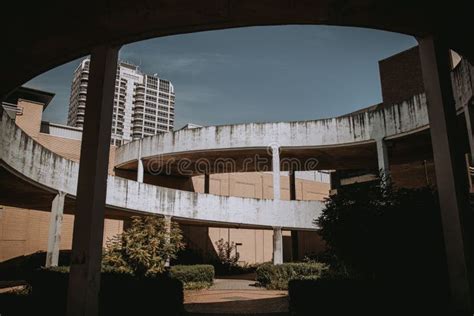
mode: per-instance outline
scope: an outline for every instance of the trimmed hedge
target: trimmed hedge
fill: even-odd
[[[257,268],[256,273],[256,281],[261,285],[269,289],[273,289],[284,290],[288,289],[288,281],[295,279],[319,279],[328,268],[325,264],[321,263],[285,263],[280,265],[264,264]]]
[[[193,289],[209,287],[213,284],[215,273],[214,267],[211,265],[177,265],[171,267],[169,271],[171,277],[181,281],[186,289]]]
[[[33,272],[38,269],[45,265],[46,257],[46,252],[38,251],[38,252],[31,254],[23,256],[19,256],[0,263],[0,280],[4,281],[11,280],[27,280],[31,278]],[[59,253],[59,266],[64,266],[69,264],[71,251],[69,250],[61,250]]]
[[[183,287],[181,281],[164,276],[151,278],[147,277],[136,277],[130,274],[125,274],[110,272],[102,272],[101,279],[99,302],[100,315],[145,315],[158,308],[162,312],[167,315],[178,315],[183,309]],[[32,289],[32,300],[36,308],[40,311],[47,311],[51,315],[65,315],[66,311],[69,272],[67,268],[55,268],[51,269],[42,269],[35,272],[30,282]]]
[[[351,279],[338,279],[332,278],[328,279],[324,278],[314,280],[290,280],[289,285],[290,311],[293,316],[332,315],[431,315],[449,315],[447,308],[447,296],[433,290],[426,286],[422,288],[414,287],[410,284],[401,284],[397,285],[376,283],[372,281]]]

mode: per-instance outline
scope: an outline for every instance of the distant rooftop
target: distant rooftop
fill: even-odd
[[[191,129],[202,128],[203,126],[196,124],[190,123],[188,123],[181,128],[179,130]]]
[[[23,86],[21,86],[8,95],[4,101],[13,104],[17,104],[19,99],[22,99],[39,103],[44,104],[43,111],[47,107],[56,94],[54,93],[45,91],[31,88]]]

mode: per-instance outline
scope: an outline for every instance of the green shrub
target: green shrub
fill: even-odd
[[[230,266],[228,265],[224,265],[219,261],[218,261],[211,262],[215,269],[216,275],[221,276],[229,276],[247,274],[254,273],[259,266],[263,264],[263,263],[246,264],[248,263],[241,264],[238,264]]]
[[[177,265],[171,267],[169,271],[171,277],[176,279],[182,282],[185,289],[195,289],[206,288],[212,285],[214,279],[215,273],[213,265]]]
[[[288,289],[288,281],[295,279],[303,279],[307,278],[314,279],[320,278],[323,273],[327,270],[327,265],[320,263],[286,263],[278,265],[265,264],[258,267],[256,271],[256,279],[259,284],[269,289],[276,289],[283,290]]]
[[[167,315],[177,315],[182,311],[183,303],[183,287],[181,281],[162,275],[153,277],[135,276],[125,273],[103,272],[101,278],[99,301],[100,315],[142,315],[149,314],[150,310],[156,310],[158,305],[160,310]],[[40,311],[48,311],[48,315],[65,315],[67,299],[69,272],[67,268],[54,268],[52,269],[42,269],[35,272],[30,282],[32,289],[32,305]]]
[[[155,216],[137,216],[133,218],[131,227],[107,241],[106,248],[103,254],[103,266],[119,271],[127,273],[132,273],[137,276],[146,276],[150,277],[161,274],[165,271],[166,260],[175,259],[178,252],[184,248],[182,233],[177,223],[171,223],[171,227],[167,227],[166,221],[162,218]],[[170,233],[166,233],[169,228]]]

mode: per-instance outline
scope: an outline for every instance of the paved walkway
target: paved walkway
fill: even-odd
[[[208,290],[245,290],[262,291],[266,291],[265,288],[259,287],[257,286],[256,281],[245,280],[239,279],[216,279],[215,278],[213,286]]]
[[[236,279],[216,279],[214,284],[210,289],[194,291],[185,291],[185,309],[189,315],[256,315],[260,316],[269,315],[288,315],[288,296],[287,291],[271,291],[255,286],[255,281]]]

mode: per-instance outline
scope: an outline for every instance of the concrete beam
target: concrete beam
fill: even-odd
[[[63,192],[59,192],[54,198],[52,202],[48,238],[48,244],[45,267],[53,267],[58,266],[59,259],[59,255],[61,236],[61,227],[63,218],[64,210],[64,203],[66,194]]]
[[[272,156],[272,160],[273,182],[273,199],[278,200],[282,199],[281,198],[281,194],[280,190],[281,186],[280,181],[280,149],[278,145],[272,145],[271,148]]]
[[[470,264],[467,253],[469,248],[466,242],[466,234],[463,219],[469,207],[467,177],[463,154],[457,130],[455,102],[450,77],[450,59],[448,47],[437,38],[431,36],[419,40],[422,71],[427,100],[430,125],[434,127],[430,129],[440,204],[448,267],[453,314],[466,315],[472,315],[471,289],[470,278]]]
[[[103,234],[106,199],[108,168],[115,83],[119,47],[100,46],[93,49],[91,53],[90,72],[87,93],[85,120],[81,148],[73,238],[71,263],[68,294],[67,316],[96,316],[98,312],[98,299],[100,284]]]
[[[282,228],[280,227],[273,227],[273,264],[282,264],[283,262],[283,241]]]

